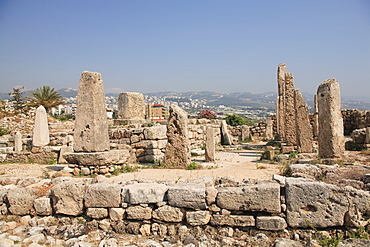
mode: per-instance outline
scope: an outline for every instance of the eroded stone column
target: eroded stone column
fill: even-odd
[[[47,115],[45,108],[42,105],[37,108],[36,112],[34,129],[33,130],[33,137],[32,142],[33,146],[40,147],[48,145],[50,140],[49,135],[49,131]]]
[[[222,120],[221,123],[221,144],[226,145],[232,145],[232,141],[230,136],[229,133],[226,121],[224,120]]]
[[[343,124],[343,120],[341,112],[341,106],[340,89],[338,81],[334,79],[329,79],[320,84],[317,91],[318,119],[318,142],[319,158],[342,158],[344,151],[344,143]]]
[[[23,145],[22,140],[22,134],[18,131],[17,131],[14,137],[14,151],[17,153],[21,152],[23,148],[21,147],[23,146],[22,143]]]
[[[310,122],[309,116],[309,112],[307,104],[304,100],[300,91],[301,90],[295,90],[295,96],[296,118],[297,140],[298,151],[301,153],[311,153],[312,151],[313,141],[312,128]]]
[[[171,105],[169,109],[170,116],[168,120],[167,127],[167,134],[168,142],[166,148],[164,162],[165,167],[185,167],[189,165],[191,161],[190,148],[190,144],[188,130],[188,122],[187,113],[177,105]]]
[[[295,107],[294,94],[295,96],[294,85],[293,74],[291,73],[286,73],[285,76],[285,111],[284,109],[285,116],[284,120],[285,126],[285,141],[287,146],[296,146],[297,144],[296,129],[296,116]]]
[[[109,143],[108,128],[105,99],[103,81],[100,73],[84,71],[80,77],[79,88],[77,98],[77,106],[75,119],[74,138],[74,152],[100,152],[109,150]]]
[[[313,136],[315,139],[318,135],[318,112],[317,99],[317,95],[314,95],[314,110],[313,119],[314,117],[313,124]]]
[[[277,76],[278,86],[277,108],[276,114],[277,118],[277,129],[278,139],[281,140],[285,140],[285,125],[284,121],[285,117],[285,82],[286,66],[284,63],[280,63],[278,66]]]
[[[215,159],[215,145],[214,130],[212,126],[207,126],[206,130],[206,134],[205,153],[205,161],[208,162],[213,162]]]

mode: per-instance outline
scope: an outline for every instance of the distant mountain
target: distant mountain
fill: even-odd
[[[72,97],[76,97],[77,95],[78,89],[68,88],[61,88],[63,89],[58,89],[57,92],[63,97],[67,98]]]

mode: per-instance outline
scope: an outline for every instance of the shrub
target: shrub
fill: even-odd
[[[198,163],[194,162],[192,162],[184,169],[189,170],[199,169],[198,168]]]
[[[246,125],[247,123],[246,119],[241,116],[240,116],[236,114],[229,115],[227,114],[226,120],[225,118],[227,124],[231,126]]]
[[[0,127],[0,136],[1,136],[5,135],[10,134],[11,131],[7,128],[3,127]]]

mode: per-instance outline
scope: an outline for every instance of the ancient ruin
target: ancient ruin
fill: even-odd
[[[318,153],[319,157],[324,158],[342,158],[344,151],[344,139],[343,120],[341,112],[341,105],[340,90],[338,81],[334,79],[329,79],[320,84],[317,91],[318,124]]]
[[[115,119],[115,125],[130,124],[141,124],[145,122],[145,105],[144,98],[143,94],[134,92],[124,92],[119,95],[118,102],[118,119]]]
[[[295,90],[295,95],[294,100],[295,98],[296,120],[296,125],[297,141],[298,151],[301,153],[310,153],[312,152],[313,142],[313,138],[312,127],[310,123],[309,112],[307,104],[304,100],[300,91],[299,89]]]
[[[164,160],[164,165],[167,167],[185,167],[189,165],[191,161],[190,150],[190,146],[188,132],[188,125],[187,114],[184,110],[179,107],[175,105],[170,105],[170,116],[168,120],[167,127],[167,134],[168,142],[166,148]]]
[[[205,151],[205,161],[208,162],[213,162],[215,159],[215,141],[213,128],[212,126],[208,126],[206,129],[206,134]]]
[[[42,105],[37,108],[36,112],[34,129],[33,130],[33,137],[32,142],[33,146],[37,147],[41,147],[45,146],[50,143],[49,142],[49,134],[48,119],[47,114],[45,109]]]

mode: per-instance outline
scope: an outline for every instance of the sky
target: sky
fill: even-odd
[[[277,91],[277,68],[279,63],[285,63],[289,72],[293,73],[295,86],[303,92],[314,94],[320,83],[331,78],[338,79],[342,96],[369,96],[370,90],[370,0],[364,0],[179,0],[52,0],[0,0],[0,92],[12,92],[12,87],[23,86],[28,90],[47,85],[56,89],[65,88],[78,88],[79,78],[83,71],[101,72],[106,93],[135,92],[144,93],[166,91],[186,92],[191,91],[212,91],[221,93],[240,92],[260,93]]]

